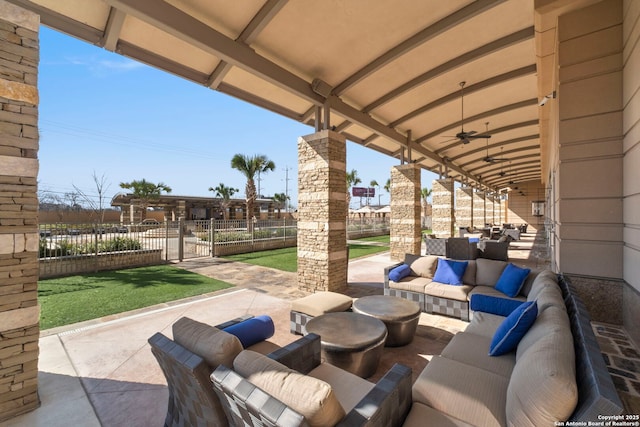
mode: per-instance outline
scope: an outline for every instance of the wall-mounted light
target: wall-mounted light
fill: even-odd
[[[555,99],[556,97],[556,92],[555,90],[549,94],[544,96],[541,101],[540,100],[539,106],[543,106],[551,99]]]

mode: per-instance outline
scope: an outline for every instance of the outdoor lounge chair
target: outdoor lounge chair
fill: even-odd
[[[253,354],[239,355],[234,362],[234,369],[221,365],[212,373],[211,379],[229,419],[233,420],[232,424],[244,426],[283,426],[292,427],[314,425],[358,426],[381,427],[400,425],[409,411],[411,404],[411,369],[401,364],[395,364],[378,382],[374,384],[332,365],[320,361],[320,337],[315,334],[309,334],[289,346],[269,355],[261,361]],[[303,352],[312,363],[313,369],[291,373],[287,361],[295,360],[289,354],[290,349]],[[250,376],[253,381],[276,382],[283,398],[292,401],[286,403],[267,392],[239,373],[237,369],[247,370],[255,367]],[[310,422],[298,411],[293,408],[293,404],[308,410],[313,407],[314,423]],[[319,379],[323,387],[330,386],[329,392],[319,396],[315,388]],[[331,404],[332,398],[325,396],[334,396],[344,411],[341,415],[336,415],[335,404]],[[249,361],[241,369],[242,358]],[[304,386],[304,394],[295,391]],[[318,418],[325,420],[318,424]]]

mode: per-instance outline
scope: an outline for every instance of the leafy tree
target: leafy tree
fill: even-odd
[[[354,169],[350,170],[352,171],[346,174],[347,196],[347,209],[349,208],[351,199],[351,188],[356,185],[362,182],[358,175],[357,171]]]
[[[428,198],[432,193],[432,189],[426,188],[427,187],[423,188],[422,188],[420,192],[423,209],[424,215],[426,215],[428,203]]]
[[[209,187],[209,191],[215,192],[216,197],[222,198],[222,201],[220,202],[223,212],[223,217],[226,221],[228,218],[228,209],[230,204],[230,200],[233,195],[240,190],[236,188],[228,187],[223,183],[221,183],[215,187]]]
[[[421,195],[421,199],[423,203],[423,207],[424,205],[425,209],[428,203],[428,198],[432,193],[432,189],[426,188],[422,188],[420,193]]]
[[[255,178],[257,174],[264,173],[275,170],[275,163],[267,158],[265,155],[259,155],[249,156],[241,154],[235,154],[231,161],[231,167],[241,172],[246,177],[247,181],[245,189],[245,193],[247,209],[246,214],[247,227],[248,231],[253,231],[253,224],[252,220],[254,215],[254,208],[257,197],[255,182]]]
[[[381,196],[380,191],[380,184],[375,180],[371,180],[370,185],[370,187],[377,187],[378,191],[378,195],[379,201],[378,205],[379,207],[381,203],[380,200]]]
[[[278,213],[278,220],[281,216],[281,210],[284,205],[285,207],[288,200],[289,200],[289,196],[288,196],[284,193],[278,193],[274,194],[273,199],[276,204],[276,208]]]
[[[119,184],[121,188],[132,190],[132,193],[136,199],[142,211],[141,221],[145,219],[147,209],[153,200],[158,200],[163,191],[169,193],[172,191],[170,187],[162,183],[154,184],[143,179],[139,181],[135,180],[130,182],[123,182]]]
[[[386,182],[383,188],[384,188],[386,192],[390,195],[391,187],[391,180],[389,177]]]

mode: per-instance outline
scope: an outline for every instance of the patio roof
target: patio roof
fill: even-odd
[[[39,14],[44,25],[205,86],[318,128],[334,128],[348,139],[377,151],[474,185],[479,183],[495,190],[520,181],[545,180],[545,160],[541,154],[544,138],[539,126],[545,112],[539,101],[554,91],[550,85],[553,62],[554,19],[543,19],[534,12],[534,0],[480,0],[474,1],[406,0],[399,2],[356,0],[328,0],[320,2],[275,0],[244,0],[238,3],[221,0],[8,0]],[[466,144],[455,136],[463,130],[491,134],[491,139],[471,139]],[[509,159],[503,162],[486,161],[488,156]],[[570,2],[573,7],[589,0]],[[460,92],[464,80],[464,104]]]

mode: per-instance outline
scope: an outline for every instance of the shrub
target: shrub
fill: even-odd
[[[113,239],[103,241],[99,243],[99,252],[108,252],[130,250],[138,250],[143,248],[141,242],[135,239],[124,237],[118,237]]]

